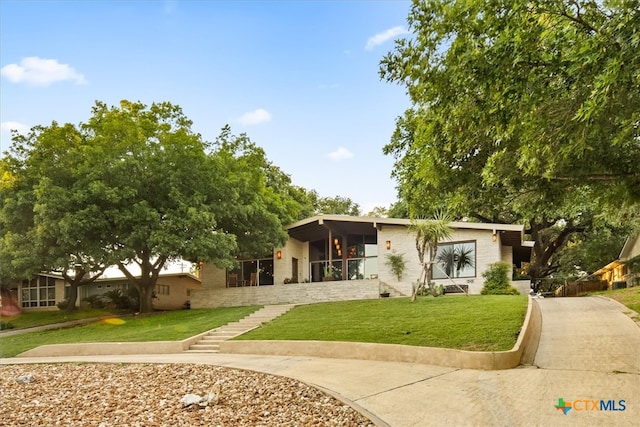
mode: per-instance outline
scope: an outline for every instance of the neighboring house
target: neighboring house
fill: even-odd
[[[24,310],[57,310],[57,303],[68,298],[69,287],[60,275],[43,273],[30,280],[25,280],[12,286],[10,293],[17,303],[16,305]],[[200,278],[190,273],[169,273],[160,275],[155,290],[156,298],[153,299],[153,308],[159,310],[169,310],[185,308],[185,303],[190,301],[192,291],[201,288]],[[100,295],[113,290],[121,290],[125,295],[131,286],[125,277],[98,278],[93,284],[80,286],[78,290],[78,298],[77,305],[86,298],[95,295]]]
[[[617,260],[613,261],[587,277],[587,279],[597,278],[602,281],[606,281],[608,289],[614,289],[637,286],[640,286],[640,269],[636,268],[636,271],[632,271],[627,264],[630,260],[640,257],[640,232],[627,238],[619,256]]]
[[[222,270],[210,265],[204,265],[201,272],[202,290],[195,292],[191,302],[194,308],[221,306],[261,304],[298,303],[347,299],[377,298],[382,288],[392,288],[394,295],[411,295],[412,285],[420,275],[420,267],[413,234],[409,232],[410,220],[390,218],[356,217],[339,215],[319,215],[299,221],[286,227],[289,237],[285,245],[260,258],[239,261],[239,266],[234,270]],[[439,242],[438,257],[443,261],[434,271],[434,281],[456,291],[455,284],[467,289],[470,294],[479,294],[483,285],[483,274],[493,262],[505,261],[517,268],[530,261],[532,242],[524,242],[524,226],[463,222],[452,222],[453,234],[451,240]],[[399,281],[385,264],[386,255],[392,253],[403,254],[407,268]],[[459,268],[446,267],[446,253],[464,252],[469,262]],[[529,292],[529,281],[515,284],[523,294]]]

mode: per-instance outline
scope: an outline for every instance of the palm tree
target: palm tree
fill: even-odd
[[[449,224],[451,220],[449,216],[443,212],[439,212],[430,220],[413,220],[410,226],[409,230],[415,234],[416,247],[421,267],[421,273],[419,279],[413,286],[412,301],[415,301],[419,287],[426,285],[433,296],[437,296],[436,290],[432,283],[431,277],[432,267],[435,262],[437,253],[438,242],[442,240],[450,238],[452,234],[452,229]],[[429,256],[428,261],[425,263],[425,256],[428,252]]]

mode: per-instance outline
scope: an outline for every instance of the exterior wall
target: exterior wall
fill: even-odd
[[[164,277],[160,276],[157,281],[157,285],[169,286],[169,293],[168,295],[157,292],[156,293],[157,298],[153,300],[152,304],[154,309],[161,310],[173,310],[185,308],[185,303],[190,302],[191,298],[191,292],[201,288],[201,284],[189,276],[168,276]]]
[[[633,271],[627,267],[626,272],[627,273],[622,280],[626,280],[627,287],[638,286],[640,285],[640,271]],[[637,235],[628,253],[622,261],[627,261],[632,259],[640,255],[640,235]]]
[[[408,232],[406,227],[400,226],[384,225],[378,234],[379,264],[379,280],[390,285],[406,295],[410,295],[412,291],[412,283],[420,277],[420,267],[416,249],[414,236]],[[490,264],[502,260],[512,263],[512,251],[510,247],[503,247],[499,240],[493,243],[491,230],[454,229],[452,238],[441,243],[472,241],[476,243],[475,277],[467,278],[454,278],[453,282],[459,285],[467,285],[470,294],[480,294],[484,281],[482,275],[488,268]],[[404,254],[407,268],[399,282],[385,264],[386,254],[394,251],[399,254]],[[453,284],[451,280],[445,279],[439,279],[435,282],[447,285]],[[385,245],[388,239],[391,243],[391,249],[387,250]]]
[[[420,275],[420,267],[417,252],[415,246],[415,240],[413,235],[409,233],[406,226],[383,225],[378,232],[378,277],[381,283],[387,284],[401,293],[405,295],[411,295],[413,283],[417,280]],[[387,262],[386,254],[394,253],[403,255],[406,265],[405,271],[399,280],[394,276],[389,267],[384,264]],[[386,245],[386,241],[390,241],[391,247],[388,251]]]
[[[161,293],[157,287],[155,292],[156,296],[152,302],[153,308],[159,310],[172,310],[184,308],[186,302],[190,300],[190,292],[194,289],[199,289],[202,287],[199,281],[190,275],[172,275],[160,276],[157,281],[157,286],[168,286],[168,294]],[[117,278],[119,279],[100,280],[88,286],[82,286],[79,290],[79,299],[81,300],[89,296],[100,295],[113,290],[121,290],[124,294],[131,286],[126,278]]]
[[[224,269],[220,269],[216,267],[212,264],[204,264],[200,272],[201,284],[203,288],[208,289],[222,289],[226,288],[226,272]]]
[[[308,243],[302,242],[296,239],[290,238],[282,248],[277,248],[274,252],[274,284],[284,284],[285,277],[295,282],[301,283],[308,279]],[[298,259],[298,277],[293,278],[292,266],[293,258]],[[282,254],[282,258],[278,260],[276,255],[278,250],[280,250]],[[305,275],[304,267],[305,263],[307,275]]]
[[[513,248],[509,246],[501,246],[501,258],[500,260],[508,263],[511,264],[513,263]]]
[[[247,287],[220,289],[205,289],[193,291],[192,302],[191,306],[193,309],[202,308],[286,304],[302,304],[332,301],[371,299],[379,299],[379,280],[363,280],[340,281],[305,283],[275,284],[271,286]]]

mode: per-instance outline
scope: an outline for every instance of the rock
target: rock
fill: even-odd
[[[23,375],[17,378],[16,382],[25,384],[34,382],[34,378],[32,374],[30,372],[29,374]]]
[[[197,404],[200,404],[203,398],[199,395],[189,393],[191,394],[188,394],[184,395],[180,401],[183,405],[185,407],[190,407]]]

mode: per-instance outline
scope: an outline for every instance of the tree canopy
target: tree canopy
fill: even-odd
[[[397,119],[396,130],[384,152],[397,158],[394,173],[410,216],[428,215],[436,209],[445,208],[460,217],[465,216],[488,222],[525,222],[535,242],[531,274],[537,278],[553,273],[551,257],[574,235],[606,220],[600,207],[612,204],[623,210],[640,202],[640,9],[638,1],[503,1],[499,0],[455,2],[435,1],[414,1],[409,14],[410,35],[396,42],[395,49],[381,60],[381,78],[404,85],[414,105]]]
[[[167,262],[177,259],[212,262],[221,267],[233,267],[238,254],[261,255],[286,239],[282,223],[293,221],[301,207],[285,194],[278,194],[271,180],[279,173],[266,160],[263,150],[251,143],[246,136],[234,137],[226,127],[213,145],[203,142],[201,136],[191,131],[191,124],[179,107],[168,103],[155,103],[151,106],[123,100],[118,108],[97,102],[88,121],[77,126],[69,124],[35,128],[25,137],[16,136],[11,155],[2,160],[2,188],[0,256],[3,277],[27,277],[40,271],[59,271],[71,283],[91,271],[96,278],[107,265],[115,263],[140,293],[141,312],[150,311],[153,292],[159,273]]]

